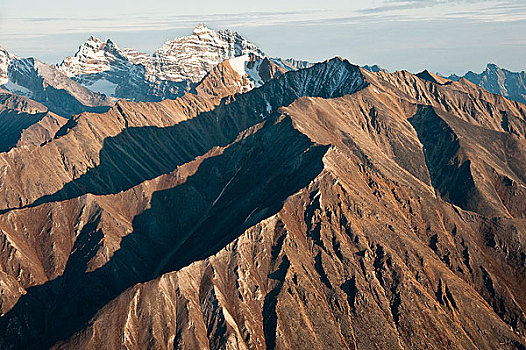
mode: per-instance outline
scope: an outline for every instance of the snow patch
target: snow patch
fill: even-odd
[[[92,85],[86,86],[86,87],[92,91],[101,93],[106,95],[107,96],[114,96],[118,85],[109,81],[105,79],[95,81]]]
[[[5,85],[1,86],[7,90],[13,93],[24,96],[29,97],[33,96],[31,90],[27,89],[27,88],[9,80],[8,81]]]
[[[266,103],[266,110],[269,115],[272,111],[272,106],[267,100]]]
[[[259,70],[261,63],[262,62],[258,59],[252,68],[247,69],[247,74],[251,80],[255,83],[255,87],[259,87],[263,85],[263,80],[259,74]]]
[[[257,207],[251,211],[244,221],[243,224],[247,223],[247,222],[251,217],[254,213],[255,212],[257,211],[259,207]]]
[[[247,77],[251,83],[248,90],[262,86],[264,84],[263,80],[259,74],[259,69],[261,64],[261,60],[258,56],[255,61],[251,61],[250,56],[248,55],[244,55],[229,59],[229,63],[232,68],[242,77]],[[249,65],[251,66],[249,69]],[[254,63],[250,64],[249,63]]]
[[[247,68],[247,64],[249,61],[249,57],[248,55],[244,55],[242,56],[236,57],[229,60],[229,63],[232,68],[242,77],[246,75],[248,75],[246,70]]]

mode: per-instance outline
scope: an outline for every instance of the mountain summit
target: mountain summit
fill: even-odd
[[[136,61],[139,53],[134,54],[135,52],[129,51],[125,53],[119,46],[110,39],[103,41],[97,37],[90,36],[87,41],[82,44],[74,56],[67,57],[57,67],[69,77],[74,77],[99,73],[107,71],[115,71],[122,72],[130,70],[130,66]]]
[[[202,24],[198,24],[194,29],[191,35],[167,41],[162,47],[155,51],[152,58],[153,69],[156,75],[164,79],[169,80],[180,81],[189,79],[193,82],[199,82],[213,67],[226,59],[237,57],[250,54],[261,56],[265,56],[262,50],[236,32],[225,30],[215,31]]]

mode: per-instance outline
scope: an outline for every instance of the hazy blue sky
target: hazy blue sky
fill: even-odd
[[[215,29],[229,28],[237,31],[260,46],[269,56],[292,57],[317,61],[339,55],[357,64],[379,64],[391,70],[406,69],[415,72],[426,68],[444,73],[463,73],[468,70],[482,71],[487,62],[492,62],[515,71],[526,69],[526,0],[483,1],[479,0],[379,0],[366,1],[344,0],[273,0],[255,1],[187,0],[183,1],[107,0],[75,1],[71,0],[0,0],[0,45],[20,56],[33,56],[49,63],[59,62],[65,56],[74,54],[80,44],[92,34],[105,39],[110,37],[122,47],[131,47],[150,53],[168,39],[189,34],[196,24],[202,22]]]

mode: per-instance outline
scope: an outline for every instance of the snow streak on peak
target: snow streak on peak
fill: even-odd
[[[245,55],[252,54],[264,57],[264,53],[255,45],[237,33],[229,30],[214,31],[202,24],[196,26],[191,35],[166,41],[164,45],[153,54],[153,62],[155,74],[163,79],[177,81],[190,80],[194,82],[198,82],[216,65],[228,59]]]
[[[166,41],[161,48],[157,49],[154,54],[150,56],[128,48],[122,49],[110,39],[104,42],[98,38],[92,36],[82,45],[74,56],[66,58],[58,67],[70,77],[77,77],[109,71],[117,71],[130,68],[130,65],[143,65],[147,75],[158,79],[176,82],[191,81],[195,83],[199,82],[213,67],[227,59],[250,54],[264,56],[263,52],[255,45],[236,32],[228,30],[215,31],[202,24],[198,24],[190,35]]]
[[[261,86],[264,84],[263,78],[260,75],[259,69],[261,65],[262,59],[261,57],[247,54],[233,58],[228,60],[228,62],[233,69],[242,77],[247,78],[247,86],[244,87],[243,91],[248,91]]]

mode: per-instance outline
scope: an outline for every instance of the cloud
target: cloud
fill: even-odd
[[[382,18],[395,15],[401,20],[438,20],[448,18],[452,18],[482,21],[508,22],[526,19],[526,2],[523,0],[502,0],[498,1],[480,0],[386,0],[380,6],[365,8],[358,11],[362,14]]]
[[[168,15],[134,16],[94,17],[89,18],[81,17],[42,17],[38,18],[26,17],[18,17],[4,18],[0,24],[0,42],[10,40],[14,38],[33,38],[48,35],[67,33],[81,33],[93,31],[102,32],[121,32],[134,31],[138,29],[147,30],[163,30],[191,28],[201,21],[212,26],[216,24],[233,27],[240,26],[265,26],[322,19],[332,17],[324,11],[306,11],[259,12],[227,13],[200,15]]]
[[[426,7],[432,7],[442,2],[441,1],[429,0],[415,0],[413,1],[390,1],[380,6],[360,10],[358,11],[364,14],[373,14],[394,11],[412,9],[418,9]]]
[[[426,8],[439,6],[458,7],[469,5],[483,5],[494,4],[494,7],[507,8],[511,9],[518,8],[523,8],[524,10],[525,5],[523,0],[503,0],[495,2],[496,1],[482,0],[385,0],[381,6],[365,8],[358,11],[362,13],[376,13],[401,10],[409,10]]]

